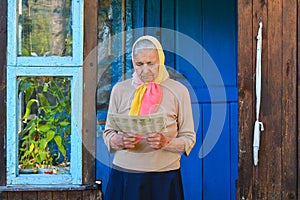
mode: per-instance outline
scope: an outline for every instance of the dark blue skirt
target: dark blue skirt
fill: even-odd
[[[119,169],[113,168],[112,167],[109,180],[106,191],[104,194],[104,200],[183,200],[184,198],[182,182],[180,169],[164,172],[143,172],[127,171]]]

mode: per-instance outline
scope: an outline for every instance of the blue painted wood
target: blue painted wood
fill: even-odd
[[[70,169],[70,173],[72,177],[72,184],[82,184],[82,179],[83,179],[82,175],[83,169],[82,162],[83,164],[82,153],[82,102],[83,80],[83,69],[82,67],[80,68],[72,68],[73,76],[72,75],[71,88],[71,112],[72,110],[71,119],[71,151],[70,156],[71,154],[70,162],[71,164]],[[65,70],[62,71],[64,72],[63,76],[65,76]]]
[[[214,147],[211,151],[207,156],[203,158],[203,199],[230,199],[231,183],[231,164],[230,166],[231,148],[230,135],[229,112],[227,112],[223,129],[218,141]],[[212,104],[205,104],[203,107],[203,123],[204,129],[203,136],[206,137],[206,132],[210,124],[213,119],[210,119],[211,112],[211,108]],[[229,105],[227,103],[227,110],[229,109]],[[219,104],[213,106],[223,106]]]
[[[196,134],[196,143],[189,156],[188,157],[183,155],[182,154],[181,161],[181,168],[182,178],[184,190],[184,195],[185,199],[192,200],[197,200],[202,199],[203,193],[202,187],[203,187],[202,183],[203,173],[202,175],[203,168],[203,164],[202,160],[199,156],[199,153],[202,142],[203,123],[203,105],[199,104],[192,104],[193,114],[195,126]]]
[[[134,39],[133,40],[133,35],[134,31],[132,30],[133,24],[133,19],[132,12],[126,12],[126,26],[125,24],[126,35],[125,44],[126,42],[125,65],[125,79],[131,78],[133,71],[133,67],[131,59],[131,50]],[[124,1],[126,2],[126,5],[125,9],[131,11],[132,9],[131,2],[129,1]]]
[[[17,149],[18,151],[17,144],[17,127],[18,123],[17,122],[18,110],[16,105],[17,103],[17,83],[15,74],[15,70],[13,70],[9,66],[7,69],[7,103],[7,132],[6,145],[7,143],[6,149],[7,153],[6,160],[7,173],[6,174],[7,185],[11,185],[14,184],[14,181],[17,176]]]
[[[49,57],[17,57],[17,61],[16,66],[21,66],[19,67],[26,66],[36,67],[45,66],[51,67],[64,66],[68,66],[72,67],[81,66],[82,64],[83,63],[79,63],[72,57],[68,56],[64,57],[53,56]]]
[[[184,1],[176,0],[176,30],[179,33],[176,33],[176,51],[177,55],[176,60],[176,68],[180,73],[184,75],[186,79],[193,83],[193,87],[205,87],[205,83],[201,76],[203,68],[202,58],[204,53],[202,48],[201,50],[202,39],[203,41],[202,32],[203,34],[202,15],[201,13],[202,9],[202,1]],[[196,49],[194,49],[192,45],[196,45],[201,46]],[[181,35],[184,34],[184,37]]]
[[[7,29],[8,39],[7,46],[7,64],[12,66],[16,65],[17,49],[17,34],[16,25],[17,17],[16,19],[17,13],[17,9],[16,11],[17,5],[17,1],[15,0],[8,0],[7,5],[8,5],[7,24],[8,24]]]
[[[236,57],[237,53],[236,46],[237,48],[236,41],[237,41],[236,34],[236,2],[232,0],[233,1],[213,0],[215,1],[207,0],[202,0],[203,4],[203,8],[202,12],[203,18],[203,46],[215,63],[219,70],[223,80],[225,86],[231,86],[236,87],[237,83],[237,68]],[[204,73],[209,73],[209,65],[206,65],[206,60],[204,60]]]
[[[97,144],[96,155],[97,153],[96,160],[96,166],[98,170],[96,172],[96,176],[97,180],[101,180],[102,184],[102,191],[105,192],[106,190],[109,178],[110,171],[112,166],[112,162],[113,160],[114,154],[109,153],[105,144],[104,143],[102,136],[102,134],[99,134],[97,138]]]
[[[97,180],[101,180],[102,187],[102,191],[105,192],[107,187],[108,180],[109,180],[110,167],[111,163],[109,162],[110,160],[110,156],[111,156],[107,150],[106,145],[103,143],[102,135],[98,137],[97,138],[96,143],[97,147],[96,152],[96,169],[97,167],[96,174],[96,178]]]
[[[235,200],[236,198],[236,182],[238,179],[238,104],[237,102],[235,103],[231,103],[230,106],[230,133],[231,151],[230,149],[231,155],[231,176],[230,174],[231,180],[231,200]]]
[[[188,0],[184,1],[180,0],[176,0],[176,17],[175,15],[176,21],[176,30],[189,35],[189,37],[190,37],[196,41],[202,43],[202,17],[203,19],[202,12],[202,0],[201,1],[193,0]],[[164,8],[163,11],[168,11],[168,8]]]
[[[105,128],[105,124],[103,123],[97,125],[97,136],[96,143],[97,141],[96,152],[96,169],[97,167],[96,174],[96,178],[97,180],[101,180],[102,184],[102,191],[105,192],[109,178],[110,170],[112,166],[112,162],[114,155],[114,154],[108,152],[108,151],[103,139],[103,132]],[[101,122],[105,121],[107,117],[107,111],[99,110],[97,112],[97,120]]]
[[[112,13],[114,22],[112,24],[112,32],[115,34],[113,38],[112,45],[114,55],[114,59],[112,65],[111,71],[113,76],[112,77],[112,86],[117,82],[122,80],[122,0],[115,0],[113,1],[112,2]]]
[[[220,138],[210,153],[202,160],[201,177],[197,179],[191,177],[193,184],[184,181],[184,187],[187,193],[188,199],[235,199],[235,182],[237,178],[237,157],[238,153],[237,148],[238,141],[237,132],[237,112],[234,107],[229,106],[230,102],[237,103],[237,89],[236,42],[235,1],[228,2],[203,0],[204,1],[176,1],[176,30],[195,40],[203,49],[198,51],[189,43],[177,41],[177,51],[188,51],[190,55],[177,58],[176,62],[176,66],[179,72],[183,74],[187,80],[190,92],[196,93],[192,97],[192,102],[203,105],[203,123],[200,122],[200,126],[204,127],[204,131],[198,128],[204,140],[211,118],[211,105],[222,105],[227,108],[226,117]],[[182,159],[182,165],[194,166],[192,164],[198,162],[190,155],[187,159]],[[221,81],[216,81],[216,73],[211,69],[215,67],[221,77]],[[194,195],[197,190],[203,191],[202,196]],[[196,144],[195,148],[200,151],[199,144]],[[225,23],[221,25],[216,19]],[[198,169],[193,169],[192,174]],[[181,35],[177,34],[177,38]],[[202,144],[202,140],[198,140]]]
[[[132,19],[133,37],[133,41],[134,41],[141,36],[144,35],[144,31],[143,26],[144,28],[145,8],[145,1],[131,1],[132,7],[132,11],[131,9],[132,15]]]
[[[72,54],[73,60],[73,65],[76,66],[82,66],[84,61],[83,60],[83,50],[84,46],[83,42],[84,38],[84,30],[83,32],[84,24],[84,4],[85,0],[78,1],[72,0],[72,26],[72,48],[73,56]]]
[[[169,51],[165,51],[165,56],[166,60],[165,61],[165,65],[170,68],[175,69],[175,43],[176,45],[175,38],[176,34],[177,33],[173,32],[162,31],[161,34],[161,43],[163,47],[168,47]],[[161,27],[165,29],[175,30],[175,15],[176,17],[175,10],[176,6],[175,8],[174,0],[162,0],[161,5]]]
[[[155,37],[160,41],[161,39],[161,0],[149,0],[145,1],[145,12],[144,10],[145,16],[145,20],[144,25],[145,23],[145,29],[144,34],[147,35],[151,35]]]
[[[197,95],[194,95],[190,98],[192,98],[192,102],[197,102],[202,104],[205,103],[222,103],[237,102],[238,98],[237,100],[238,91],[236,87],[216,87],[204,88],[194,87],[190,86],[189,89],[190,93],[194,93]],[[225,92],[225,94],[222,93]]]
[[[158,29],[158,34],[154,35],[155,36],[160,40],[159,30],[161,26],[160,19],[161,21],[161,1],[159,0],[147,0],[145,4],[147,4],[144,6],[148,9],[145,9],[145,27],[157,27]],[[149,33],[146,28],[145,33],[145,34],[149,34]]]

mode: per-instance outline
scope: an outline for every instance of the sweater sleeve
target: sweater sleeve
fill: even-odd
[[[178,123],[177,121],[178,134],[176,138],[172,138],[170,142],[162,149],[174,152],[182,152],[186,155],[189,155],[196,141],[192,111],[190,96],[188,91],[184,86],[182,94],[178,94]]]

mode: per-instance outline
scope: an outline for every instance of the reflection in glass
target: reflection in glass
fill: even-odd
[[[18,30],[17,34],[18,46],[18,56],[72,56],[72,46],[71,11],[71,0],[18,0],[18,6],[17,10],[18,18]]]
[[[131,32],[132,27],[132,13],[131,9],[132,5],[132,1],[112,0],[99,0],[98,7],[98,73],[97,96],[97,109],[98,113],[104,112],[105,113],[108,107],[109,98],[111,89],[114,84],[124,79],[131,77],[132,69],[130,48],[131,50],[133,33]],[[99,120],[103,122],[104,119],[97,119]]]
[[[69,173],[70,161],[70,146],[71,124],[71,77],[44,77],[46,76],[32,77],[24,76],[22,77],[18,77],[19,128],[18,135],[19,140],[18,157],[18,161],[19,173],[36,173],[59,174]]]

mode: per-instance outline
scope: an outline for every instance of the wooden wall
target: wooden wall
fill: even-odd
[[[90,0],[84,2],[84,51],[83,86],[83,111],[82,109],[83,117],[83,184],[93,184],[96,178],[96,174],[95,170],[96,166],[96,154],[95,156],[96,148],[96,107],[96,97],[97,75],[97,46],[98,42],[97,33],[97,10],[98,0]]]
[[[0,3],[0,73],[0,126],[0,171],[5,172],[6,171],[5,158],[6,153],[5,148],[5,144],[6,122],[6,69],[6,57],[7,35],[7,1],[5,0],[1,0]],[[0,176],[0,186],[5,184],[6,180],[5,176],[1,173]]]
[[[298,186],[299,178],[298,168],[299,164],[298,158],[299,132],[298,124],[299,120],[298,107],[299,103],[298,72],[299,57],[298,50],[299,41],[297,38],[299,31],[299,17],[298,13],[300,4],[300,0],[238,0],[238,67],[239,71],[238,75],[239,97],[239,177],[237,185],[237,199],[298,199],[300,195]],[[263,25],[262,73],[262,94],[261,113],[260,120],[264,123],[265,129],[261,136],[259,155],[259,162],[257,167],[253,166],[252,150],[253,132],[253,128],[255,120],[255,84],[256,38],[258,27],[258,23],[261,18]]]

